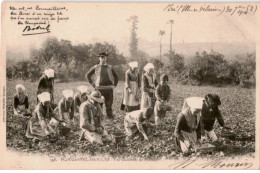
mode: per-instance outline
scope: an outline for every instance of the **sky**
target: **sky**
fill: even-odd
[[[80,2],[78,3],[48,3],[38,3],[41,7],[60,6],[65,6],[68,10],[65,16],[69,17],[69,22],[51,22],[50,33],[46,34],[27,36],[22,36],[22,31],[25,26],[18,26],[16,22],[10,20],[10,10],[7,8],[12,5],[19,6],[31,6],[32,4],[25,3],[15,4],[5,4],[2,14],[2,18],[4,33],[4,44],[6,44],[8,50],[14,50],[28,52],[31,47],[39,47],[45,38],[51,36],[72,41],[73,44],[101,42],[107,41],[121,46],[128,46],[130,41],[130,23],[126,21],[130,16],[134,15],[138,16],[139,24],[138,22],[137,36],[141,41],[139,46],[147,52],[149,52],[149,46],[144,43],[155,43],[159,44],[159,30],[163,30],[167,33],[162,38],[162,44],[169,44],[170,32],[170,25],[166,22],[174,19],[173,30],[173,44],[177,43],[216,42],[247,42],[250,44],[255,44],[256,15],[250,16],[243,16],[224,14],[217,16],[216,13],[183,13],[179,14],[172,12],[168,12],[163,10],[169,3],[86,3]],[[213,6],[221,7],[228,4],[210,4]],[[199,5],[190,4],[196,7],[208,5],[203,3]],[[236,4],[231,4],[231,6],[236,6]]]

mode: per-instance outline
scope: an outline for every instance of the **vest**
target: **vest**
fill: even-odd
[[[100,86],[101,71],[102,65],[98,64],[99,65],[95,65],[95,70],[96,80],[95,84],[96,86]],[[109,78],[109,79],[112,83],[114,86],[115,81],[114,77],[112,73],[112,67],[111,65],[107,65],[107,71]]]

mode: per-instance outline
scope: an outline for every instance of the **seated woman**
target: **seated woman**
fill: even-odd
[[[29,109],[29,103],[27,94],[25,94],[25,88],[22,84],[18,84],[17,86],[16,84],[16,94],[14,96],[14,115],[30,115],[31,113]]]
[[[75,113],[78,112],[79,112],[79,108],[81,104],[87,100],[89,95],[90,95],[91,91],[88,87],[84,86],[80,86],[76,89],[80,92],[74,96],[74,109]]]
[[[53,118],[54,119],[58,122],[59,122],[59,120],[54,114],[52,109],[50,105],[51,99],[50,93],[48,92],[43,92],[37,96],[39,100],[39,102],[36,107],[34,111],[32,116],[28,122],[26,130],[26,137],[34,140],[42,140],[49,135],[53,133],[55,133],[55,127],[52,127],[50,124],[50,120],[51,122]],[[57,122],[55,125],[57,126]]]
[[[153,114],[153,109],[152,107],[148,107],[141,110],[137,110],[126,114],[124,121],[124,127],[126,132],[127,138],[127,140],[129,140],[134,137],[134,135],[137,131],[141,132],[144,137],[144,139],[148,141],[149,140],[143,128],[143,122],[145,121],[149,121],[150,118]]]
[[[54,111],[55,112],[57,112],[59,116],[59,119],[63,121],[67,127],[71,127],[73,118],[74,118],[74,107],[73,94],[74,94],[73,90],[62,90],[63,98],[59,101],[58,106]]]
[[[86,139],[92,143],[97,143],[102,144],[104,140],[109,140],[110,142],[111,138],[108,135],[107,131],[104,128],[104,117],[100,104],[104,102],[104,98],[99,91],[92,91],[87,101],[83,102],[80,107],[80,127],[82,130],[80,137],[80,140]]]
[[[200,117],[200,113],[202,108],[203,100],[205,99],[198,97],[192,97],[185,100],[182,111],[178,114],[177,121],[175,129],[174,134],[176,138],[176,148],[180,148],[184,155],[185,155],[189,154],[190,150],[194,144],[197,144],[198,140],[197,135],[202,129],[203,128],[199,128]]]
[[[206,137],[209,137],[213,143],[214,142],[218,140],[213,128],[216,118],[221,128],[226,128],[224,125],[224,121],[218,108],[219,105],[221,105],[221,102],[219,96],[214,94],[207,94],[203,103],[201,114],[202,116],[202,124],[205,131]]]

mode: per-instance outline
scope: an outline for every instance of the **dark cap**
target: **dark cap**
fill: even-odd
[[[99,53],[97,57],[107,57],[109,55],[105,52],[101,52],[103,53]]]

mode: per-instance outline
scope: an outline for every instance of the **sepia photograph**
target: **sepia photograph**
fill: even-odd
[[[131,2],[100,2],[2,2],[1,13],[1,53],[0,96],[1,100],[0,125],[0,169],[171,169],[259,169],[259,83],[260,19],[260,3],[215,3]]]

